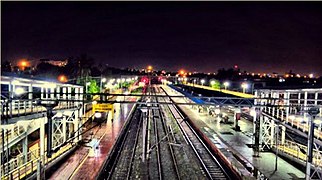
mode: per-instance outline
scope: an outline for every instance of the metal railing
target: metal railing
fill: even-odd
[[[47,158],[47,156],[43,155],[44,156],[40,156],[40,148],[38,148],[34,150],[28,152],[26,157],[22,154],[19,155],[12,159],[8,162],[2,165],[1,164],[1,169],[3,172],[1,179],[7,180],[12,179],[21,179],[31,174],[37,170],[39,161],[42,162],[42,166],[47,164],[51,162],[62,154],[66,152],[73,147],[71,144],[68,144],[64,146],[58,151],[59,152],[53,153],[51,158]]]
[[[279,143],[277,144],[277,148],[284,153],[301,160],[305,162],[306,162],[307,158],[307,154],[305,154],[302,152],[304,149],[305,151],[307,150],[307,146],[296,143],[292,141],[286,140],[284,144]],[[315,149],[313,151],[313,164],[316,166],[322,167],[322,151],[319,151]],[[273,147],[276,148],[276,144],[274,144]],[[300,150],[302,149],[302,151]]]

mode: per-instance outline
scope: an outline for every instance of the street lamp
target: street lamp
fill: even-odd
[[[243,92],[244,94],[247,88],[248,88],[248,84],[246,83],[242,83],[241,86],[243,88]]]
[[[202,78],[201,81],[200,80],[202,87],[205,82],[204,78],[203,80]]]
[[[210,83],[211,87],[213,87],[216,83],[216,81],[215,80],[211,80]]]
[[[102,78],[101,76],[100,87],[100,93],[102,90],[102,84],[106,82],[107,79],[106,78]]]
[[[229,82],[225,81],[227,82],[224,82],[223,84],[225,88],[226,91],[228,86],[229,86]]]

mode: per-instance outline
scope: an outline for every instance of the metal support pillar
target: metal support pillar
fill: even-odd
[[[66,139],[67,134],[66,129],[66,116],[63,116],[62,121],[62,131],[63,135],[62,133],[63,137],[63,142],[66,142],[67,137]]]
[[[279,148],[278,150],[279,143],[278,145],[279,130],[279,126],[277,126],[279,125],[275,126],[276,135],[275,144],[276,142],[276,147],[275,162],[275,171],[277,171],[278,163],[278,156]]]
[[[23,137],[22,143],[23,155],[24,159],[24,163],[26,163],[28,160],[28,155],[27,157],[28,153],[28,137],[27,135],[24,139]]]
[[[63,100],[66,100],[67,98],[66,93],[67,95],[67,88],[65,87],[63,87],[62,91],[63,89],[62,93],[63,91]],[[63,105],[65,106],[67,103],[67,101],[64,101]]]
[[[49,99],[50,89],[51,88],[45,88],[45,98],[48,99]]]
[[[80,136],[79,121],[79,110],[77,110],[79,109],[75,110],[75,117],[73,121],[74,127],[74,133],[75,131],[74,136],[77,138],[74,138],[74,142],[76,143],[80,140]]]
[[[301,103],[301,99],[300,101],[301,97],[301,93],[298,93],[298,107]]]
[[[286,112],[285,117],[287,123],[288,123],[288,119],[290,110],[289,104],[290,106],[290,99],[289,101],[290,97],[290,92],[286,92],[288,93],[285,93],[284,98],[286,98],[286,102],[285,105],[286,103],[285,112]]]
[[[14,107],[13,104],[14,104],[12,100],[14,95],[13,93],[14,91],[13,92],[12,82],[10,82],[8,86],[8,90],[9,94],[8,93],[9,99],[9,106],[8,106],[10,114],[10,117],[12,117],[12,111]]]
[[[72,96],[71,95],[72,91],[71,87],[68,86],[67,89],[67,91],[68,95],[67,93],[68,103],[68,107],[70,107],[70,103],[69,100],[73,99],[71,98]]]
[[[305,112],[308,110],[307,105],[308,93],[309,92],[305,91],[304,96],[304,106],[302,110],[304,111],[304,119],[307,119],[308,114]],[[309,121],[306,122],[307,126],[309,126]]]
[[[53,111],[52,113],[53,108],[51,107],[47,107],[47,122],[48,120],[47,125],[47,157],[50,158],[51,158],[52,152],[52,123]]]
[[[147,115],[148,110],[147,109],[143,109],[142,107],[141,112],[142,110],[142,116],[143,120],[142,118],[143,124],[142,122],[143,126],[142,133],[143,133],[142,138],[143,143],[142,152],[142,160],[143,164],[145,162],[146,150],[146,134],[147,120],[148,116]]]
[[[32,104],[33,94],[33,88],[31,83],[28,87],[28,100],[29,100],[28,104],[30,108],[32,108]]]
[[[273,147],[275,143],[274,141],[275,129],[275,123],[272,119],[270,122],[271,129],[270,127],[271,131],[270,138],[270,143]]]
[[[260,129],[261,127],[259,117],[261,114],[259,109],[257,108],[255,109],[254,118],[254,123],[253,121],[254,125],[255,132],[254,134],[255,138],[254,149],[255,152],[254,156],[259,156],[259,152],[260,140]]]
[[[281,140],[280,142],[283,146],[285,144],[285,140],[286,128],[285,126],[281,126],[282,127],[281,136]]]
[[[40,121],[40,139],[39,143],[40,149],[40,154],[41,160],[43,163],[44,158],[43,160],[45,152],[45,123],[46,119],[45,118],[41,118]]]
[[[50,98],[53,99],[55,98],[55,89],[56,88],[52,87],[48,90],[50,90]]]
[[[41,95],[40,99],[44,99],[44,87],[41,87]]]
[[[240,131],[240,127],[238,123],[239,119],[240,121],[241,113],[241,109],[239,108],[237,109],[235,109],[234,116],[234,126],[236,131]]]
[[[310,123],[308,138],[308,144],[307,148],[308,146],[307,153],[308,151],[307,155],[308,154],[306,166],[306,180],[310,180],[311,178],[311,171],[313,151],[313,147],[314,135],[313,137],[314,131],[314,124],[313,120],[314,120],[312,116],[309,121]]]
[[[57,86],[56,91],[56,99],[60,99],[60,86]]]
[[[309,124],[310,122],[308,137],[308,146],[307,150],[308,154],[306,166],[306,180],[312,179],[311,178],[311,170],[313,157],[313,153],[314,137],[314,120],[316,115],[319,114],[319,108],[315,107],[309,109],[308,114],[310,115]]]

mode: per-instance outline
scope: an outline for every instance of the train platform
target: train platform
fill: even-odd
[[[87,136],[91,136],[90,139],[96,139],[99,143],[96,150],[92,151],[90,150],[91,148],[87,146],[80,146],[48,179],[95,179],[99,172],[100,168],[104,163],[122,128],[134,104],[116,104],[114,107],[116,111],[114,115],[113,121],[108,121],[100,126],[96,126],[96,127],[92,129],[91,134],[87,134]],[[131,97],[127,100],[136,101],[136,98]]]
[[[241,162],[247,169],[251,167],[256,170],[251,173],[261,173],[270,179],[301,179],[305,178],[305,174],[300,170],[295,167],[283,159],[278,156],[277,163],[278,161],[277,171],[275,171],[275,164],[276,154],[269,152],[260,152],[258,156],[254,156],[255,152],[249,145],[253,144],[252,134],[253,128],[253,124],[249,121],[244,119],[240,119],[239,124],[242,131],[238,132],[233,129],[233,124],[226,124],[218,123],[215,117],[211,116],[206,113],[199,113],[198,111],[187,105],[181,105],[180,108],[194,123],[214,144],[225,156],[230,162],[238,168]],[[169,95],[179,95],[179,93],[170,89],[170,87],[163,86]],[[185,102],[184,98],[172,98],[176,102]]]

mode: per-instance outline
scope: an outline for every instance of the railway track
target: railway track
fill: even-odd
[[[148,95],[167,94],[163,89],[157,86],[147,88],[149,89],[147,96],[141,101],[147,101],[146,105],[139,105],[132,114],[130,119],[126,125],[107,160],[101,173],[98,179],[157,179],[226,179],[231,179],[219,163],[193,129],[184,119],[182,115],[175,105],[166,105],[161,102],[171,102],[170,97],[153,97]]]
[[[202,165],[202,167],[206,174],[209,179],[232,179],[226,171],[220,164],[216,158],[211,152],[209,149],[203,142],[195,131],[186,120],[180,112],[175,105],[168,105],[169,108],[172,114],[175,118],[180,129],[186,140],[190,146],[193,150],[198,159]],[[170,97],[165,101],[171,101]],[[162,89],[167,96],[168,94]]]
[[[138,140],[139,128],[142,122],[141,113],[139,109],[135,107],[135,109],[129,120],[129,124],[127,124],[125,129],[119,134],[121,134],[115,145],[112,150],[111,154],[108,158],[100,174],[97,179],[129,179],[132,171],[132,164],[133,166],[135,148],[137,145]]]
[[[171,133],[169,132],[168,127],[166,123],[166,119],[164,117],[159,104],[154,104],[155,109],[152,109],[153,113],[154,135],[155,133],[155,143],[154,147],[156,148],[156,157],[157,159],[159,179],[173,179],[174,177],[177,179],[181,179],[180,174],[178,168],[176,156],[175,154],[172,146],[173,140],[171,137]],[[156,95],[159,91],[159,89],[155,87],[152,88],[152,93]],[[158,103],[158,98],[154,98],[153,101],[154,102]]]

